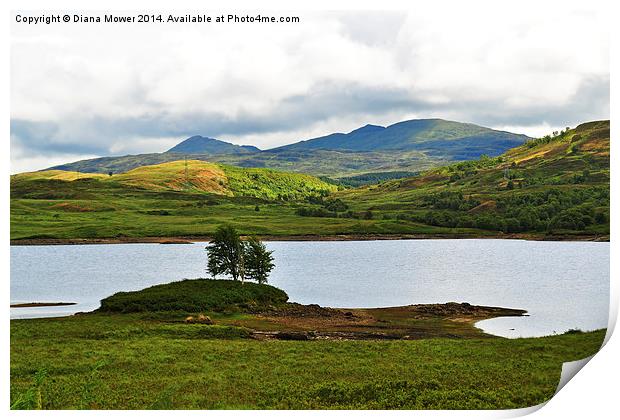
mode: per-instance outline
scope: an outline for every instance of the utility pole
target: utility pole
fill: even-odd
[[[189,190],[190,185],[189,180],[188,164],[187,160],[187,156],[186,154],[184,158],[185,162],[185,182],[186,190]]]

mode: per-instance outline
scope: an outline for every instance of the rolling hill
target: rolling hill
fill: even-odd
[[[335,193],[338,198],[355,211],[376,213],[387,219],[406,220],[437,226],[457,228],[474,228],[516,233],[534,231],[564,233],[581,231],[604,236],[609,234],[610,121],[596,121],[579,125],[574,129],[538,139],[533,139],[495,158],[484,157],[478,160],[462,162],[430,170],[418,176]]]
[[[219,140],[198,136],[190,137],[164,153],[157,153],[89,159],[57,166],[49,169],[95,173],[120,173],[145,165],[151,165],[183,159],[188,155],[195,160],[218,162],[243,167],[260,167],[329,177],[335,179],[378,172],[416,172],[456,161],[477,158],[482,155],[496,156],[526,141],[527,136],[489,129],[475,125],[435,119],[405,121],[385,127],[366,125],[347,134],[337,133],[268,150],[260,150],[252,146],[239,146]]]
[[[572,238],[605,239],[609,237],[609,121],[595,121],[555,135],[531,140],[496,157],[487,156],[427,170],[416,176],[403,172],[402,178],[356,188],[344,189],[309,175],[258,168],[252,169],[196,160],[179,161],[149,165],[110,175],[97,173],[91,174],[55,170],[18,174],[11,177],[11,240],[33,241],[107,238],[122,241],[132,238],[191,237],[209,236],[220,223],[232,223],[241,233],[277,236],[317,235],[321,236],[344,235],[412,235],[416,237],[479,237]],[[376,183],[391,178],[390,173],[374,174]]]
[[[249,197],[265,199],[303,199],[310,195],[325,195],[336,190],[336,186],[309,175],[283,172],[259,168],[242,168],[193,160],[177,161],[139,167],[121,174],[111,175],[92,173],[82,173],[56,170],[22,173],[11,176],[11,196],[28,196],[28,186],[41,188],[48,181],[51,187],[58,185],[58,181],[70,184],[89,181],[94,194],[99,186],[109,185],[147,191],[172,191],[185,193],[210,194]]]

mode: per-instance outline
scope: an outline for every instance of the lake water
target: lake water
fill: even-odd
[[[270,278],[270,284],[285,290],[294,302],[336,307],[383,307],[421,303],[468,302],[472,304],[526,309],[530,316],[491,319],[476,324],[487,332],[508,337],[537,336],[560,333],[572,328],[591,330],[607,326],[609,298],[609,243],[579,242],[546,242],[484,239],[454,240],[441,239],[332,242],[268,242],[266,246],[274,252],[276,266]],[[56,316],[97,309],[100,299],[119,291],[137,290],[151,285],[189,278],[206,277],[206,243],[177,245],[144,244],[25,246],[11,246],[11,302],[78,302],[75,306],[11,309],[11,318]]]

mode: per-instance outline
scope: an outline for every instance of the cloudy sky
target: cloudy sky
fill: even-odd
[[[183,139],[196,134],[268,148],[338,131],[346,132],[368,123],[386,125],[410,118],[446,118],[535,136],[588,120],[609,118],[609,35],[604,12],[570,9],[538,10],[496,3],[502,7],[452,9],[452,14],[431,6],[409,12],[279,12],[272,15],[300,15],[301,24],[182,24],[148,25],[75,24],[28,25],[13,22],[11,30],[11,172],[15,173],[91,157],[164,151]]]

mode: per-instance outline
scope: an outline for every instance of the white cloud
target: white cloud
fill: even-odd
[[[11,156],[10,173],[12,174],[31,171],[34,170],[63,164],[69,162],[97,157],[96,155],[82,154],[37,154],[27,151],[22,150],[17,143],[11,146]]]
[[[547,123],[544,123],[539,125],[530,125],[526,126],[512,125],[496,126],[498,127],[494,127],[499,130],[506,131],[519,134],[523,134],[527,135],[531,137],[542,137],[555,131],[563,130],[567,127],[561,126],[553,126]]]
[[[436,6],[430,2],[409,12],[364,12],[332,13],[294,12],[303,18],[300,24],[246,25],[19,25],[13,22],[11,60],[11,118],[15,123],[12,144],[29,153],[11,154],[17,166],[32,169],[53,165],[42,159],[30,159],[28,154],[68,159],[73,144],[75,155],[132,153],[162,151],[186,136],[199,134],[267,148],[336,131],[348,131],[366,123],[387,125],[413,116],[450,118],[498,128],[516,127],[530,136],[546,127],[573,125],[586,119],[609,117],[609,38],[602,11],[540,6],[533,10],[516,2],[452,3],[448,14],[443,3]]]
[[[111,144],[109,148],[110,152],[115,155],[151,153],[156,153],[168,150],[179,143],[179,138],[175,137],[131,137],[122,141],[118,141]]]

